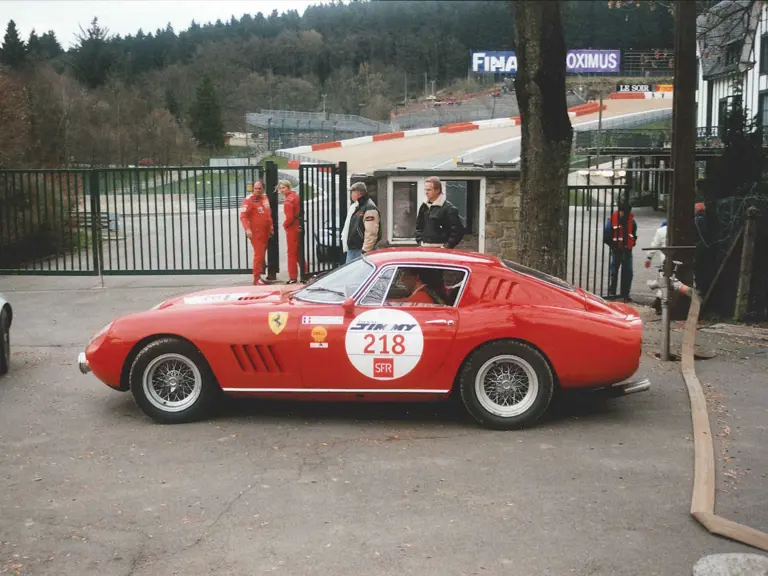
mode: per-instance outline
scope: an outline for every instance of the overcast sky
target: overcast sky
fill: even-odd
[[[201,24],[218,20],[227,21],[233,15],[238,18],[247,13],[254,14],[261,12],[267,15],[276,9],[280,12],[295,9],[302,15],[306,7],[315,4],[328,4],[327,0],[89,0],[0,0],[0,43],[9,20],[14,20],[22,38],[26,40],[33,27],[39,35],[52,29],[65,50],[74,43],[81,27],[85,30],[94,16],[98,17],[100,24],[108,29],[111,34],[134,34],[141,28],[146,33],[165,27],[170,22],[176,32],[186,29],[193,20]]]

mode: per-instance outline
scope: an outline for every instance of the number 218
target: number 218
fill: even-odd
[[[388,347],[388,335],[382,335],[377,338],[381,344],[381,348],[379,352],[373,349],[377,339],[375,335],[371,334],[367,334],[363,337],[368,343],[364,349],[364,354],[390,354],[390,351]],[[392,342],[391,353],[398,355],[405,353],[404,338],[403,334],[395,334],[391,341]]]

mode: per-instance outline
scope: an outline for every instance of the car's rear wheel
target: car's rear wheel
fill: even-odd
[[[469,413],[482,425],[489,428],[507,430],[524,428],[535,424],[549,407],[554,389],[554,375],[545,357],[532,346],[518,341],[506,340],[489,343],[474,351],[462,369],[459,383],[462,400]]]
[[[6,310],[2,310],[0,313],[0,374],[5,374],[9,371],[10,363],[10,320]]]
[[[131,390],[136,402],[143,412],[159,423],[169,424],[189,422],[203,418],[212,410],[219,395],[220,389],[202,353],[189,342],[175,338],[163,338],[151,342],[140,351],[132,364],[129,377]]]

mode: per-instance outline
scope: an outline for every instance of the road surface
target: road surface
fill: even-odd
[[[343,161],[347,162],[349,174],[371,172],[375,170],[388,168],[435,169],[446,170],[456,167],[456,160],[468,162],[508,162],[515,161],[520,155],[520,126],[448,134],[444,133],[411,138],[407,138],[306,153],[304,155],[322,161],[336,162]],[[634,113],[671,109],[672,100],[609,100],[603,113],[604,127],[608,127],[620,117],[627,119]],[[597,128],[598,113],[571,119],[574,127]]]

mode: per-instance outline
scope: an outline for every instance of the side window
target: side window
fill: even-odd
[[[386,292],[393,274],[394,272],[394,268],[388,268],[383,271],[372,285],[360,303],[363,306],[381,306]]]
[[[465,280],[466,276],[465,271],[430,267],[399,267],[386,297],[385,306],[406,306],[449,307],[454,306]]]

